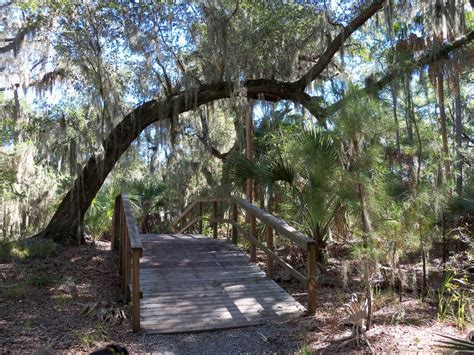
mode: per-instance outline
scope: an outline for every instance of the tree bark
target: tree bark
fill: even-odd
[[[373,231],[368,209],[367,202],[367,198],[366,193],[363,186],[359,182],[358,187],[358,192],[360,201],[361,211],[361,217],[364,236],[363,243],[364,241],[364,248],[368,251],[370,241],[372,232]],[[373,296],[372,287],[370,279],[370,260],[366,256],[364,264],[364,280],[367,303],[367,311],[366,326],[366,330],[370,329],[372,325],[372,302]]]
[[[401,166],[401,151],[400,134],[399,123],[397,109],[398,104],[397,101],[398,93],[397,95],[396,85],[393,81],[391,87],[391,92],[393,104],[393,110],[394,120],[396,131],[396,154],[398,165]]]
[[[407,141],[407,146],[413,147],[414,141],[413,125],[414,117],[413,102],[412,98],[411,85],[411,74],[405,75],[405,92],[407,105],[406,106],[406,113],[405,117],[406,121]],[[414,166],[414,159],[413,154],[410,153],[408,156],[408,170],[410,178],[411,184],[412,189],[414,189],[416,180]]]
[[[446,120],[445,105],[444,90],[444,86],[443,75],[441,70],[437,76],[438,101],[439,106],[440,122],[440,133],[442,137],[442,141],[444,157],[445,174],[446,180],[450,174],[450,166],[448,158],[449,158],[449,150],[447,129]]]
[[[463,158],[461,154],[462,142],[462,132],[463,128],[462,121],[461,95],[460,88],[460,82],[459,73],[456,66],[453,71],[454,81],[454,95],[455,117],[454,132],[456,155],[457,160],[456,165],[457,174],[456,179],[456,191],[458,196],[462,196],[463,190]],[[457,57],[455,54],[455,58]]]

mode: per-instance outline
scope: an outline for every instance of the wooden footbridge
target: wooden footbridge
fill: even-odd
[[[316,306],[315,256],[316,252],[314,241],[271,214],[236,196],[208,198],[201,198],[190,204],[181,214],[174,225],[177,233],[167,234],[139,234],[130,202],[126,195],[118,195],[116,201],[112,226],[112,248],[119,252],[119,271],[122,281],[122,290],[125,301],[132,301],[132,330],[147,333],[172,333],[231,328],[259,324],[278,319],[301,315],[306,309],[271,279],[275,263],[286,269],[297,279],[308,286],[308,313],[314,314]],[[274,232],[304,248],[308,254],[307,272],[304,276],[274,252]],[[208,219],[213,231],[213,238],[202,236],[203,221],[207,219],[204,206],[212,202],[212,217]],[[217,227],[220,222],[232,225],[232,236],[230,241],[217,238]],[[267,254],[266,274],[255,264],[257,246]],[[239,234],[250,243],[250,258],[237,246]],[[257,239],[256,224],[257,217],[265,226],[266,242]],[[245,228],[239,217],[239,209],[245,212],[251,228]],[[219,203],[222,211],[227,208],[230,218],[218,218]]]

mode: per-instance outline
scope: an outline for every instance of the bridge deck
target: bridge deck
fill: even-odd
[[[141,302],[141,330],[146,333],[171,333],[231,328],[259,324],[284,317],[297,316],[305,311],[304,307],[288,294],[255,265],[251,265],[246,255],[239,248],[228,242],[197,235],[172,234],[168,235],[142,234],[143,256],[140,263],[141,287],[143,294]]]

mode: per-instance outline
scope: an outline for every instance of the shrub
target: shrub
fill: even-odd
[[[0,241],[0,261],[6,262],[17,259],[36,258],[47,258],[52,256],[56,252],[58,245],[51,240],[43,239],[37,239],[33,240],[29,239],[22,239],[24,240],[10,241]]]

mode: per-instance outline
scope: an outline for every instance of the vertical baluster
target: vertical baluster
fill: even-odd
[[[198,214],[200,218],[199,221],[199,234],[202,234],[203,232],[203,223],[202,219],[203,213],[203,204],[204,203],[200,202],[198,204]]]
[[[267,225],[266,228],[266,236],[267,246],[270,250],[274,251],[274,238],[273,229]],[[269,278],[273,278],[274,274],[274,270],[273,259],[267,255],[267,275]]]
[[[217,217],[218,203],[219,202],[215,201],[213,203],[213,220],[214,218],[213,227],[213,238],[216,239],[217,239],[218,234],[217,233]]]
[[[138,332],[140,329],[140,250],[133,250],[132,253],[132,287],[132,328],[133,332]]]
[[[255,238],[259,238],[257,236],[256,221],[256,217],[253,215],[251,215],[250,218],[251,231],[251,235],[255,237]],[[250,261],[254,263],[257,261],[256,256],[256,244],[253,242],[251,242],[250,245]]]
[[[236,223],[238,223],[238,211],[237,204],[233,203],[232,204],[232,220]],[[238,232],[236,227],[234,226],[232,226],[232,243],[236,245],[237,245],[238,241]]]

